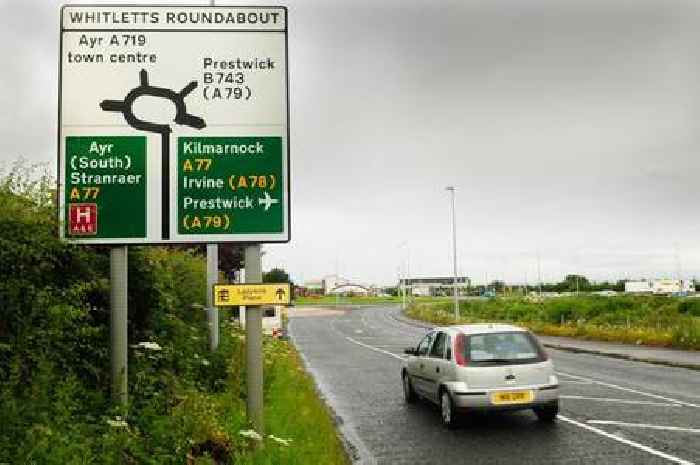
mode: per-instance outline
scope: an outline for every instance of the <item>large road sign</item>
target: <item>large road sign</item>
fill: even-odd
[[[216,284],[213,289],[215,306],[245,306],[276,305],[288,305],[291,300],[291,286],[287,283],[280,284]]]
[[[232,7],[68,5],[61,9],[61,47],[59,121],[59,203],[60,237],[71,242],[93,244],[149,244],[203,242],[287,242],[290,236],[289,181],[287,27],[287,10],[283,7]]]

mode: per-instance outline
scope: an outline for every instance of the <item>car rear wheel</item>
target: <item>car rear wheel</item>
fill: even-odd
[[[404,373],[402,377],[403,379],[402,383],[403,387],[404,399],[406,403],[414,403],[416,399],[416,395],[413,389],[408,373]]]
[[[443,390],[441,394],[441,414],[443,425],[451,429],[455,427],[457,423],[457,412],[455,411],[453,402],[447,390]]]
[[[550,423],[555,421],[559,410],[558,402],[552,402],[554,403],[544,406],[532,408],[534,412],[537,416],[539,421]]]

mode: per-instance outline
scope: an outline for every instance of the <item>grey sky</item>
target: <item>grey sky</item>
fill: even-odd
[[[299,280],[315,279],[336,271],[365,283],[390,283],[410,251],[410,266],[413,276],[451,273],[449,204],[445,185],[457,185],[459,270],[479,281],[497,278],[535,282],[539,250],[543,280],[555,280],[572,271],[596,278],[677,276],[676,246],[683,274],[700,277],[700,221],[697,214],[700,191],[696,181],[700,163],[700,73],[699,46],[700,2],[656,1],[366,1],[289,1],[292,180],[292,243],[267,247],[266,266],[284,266]],[[0,0],[0,47],[5,65],[0,72],[0,155],[3,165],[20,155],[55,165],[59,2],[51,0]]]

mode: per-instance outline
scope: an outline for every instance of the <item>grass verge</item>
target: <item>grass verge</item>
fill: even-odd
[[[700,318],[694,314],[694,310],[687,311],[687,300],[662,297],[614,297],[583,296],[534,302],[523,299],[505,299],[473,300],[460,302],[458,323],[493,321],[514,323],[531,329],[539,334],[643,345],[695,350],[700,350]],[[456,324],[451,304],[442,302],[433,303],[417,302],[409,307],[406,314],[412,318],[437,324]]]

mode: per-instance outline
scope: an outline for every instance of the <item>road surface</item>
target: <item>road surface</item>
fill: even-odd
[[[424,402],[408,405],[403,402],[400,379],[400,371],[404,347],[415,346],[426,330],[399,320],[397,307],[374,307],[342,310],[304,309],[291,311],[290,334],[332,409],[358,463],[377,464],[590,464],[683,464],[700,463],[700,372],[681,368],[666,367],[593,355],[549,350],[560,378],[561,410],[555,425],[539,424],[531,411],[469,417],[456,431],[442,428],[438,409]]]

